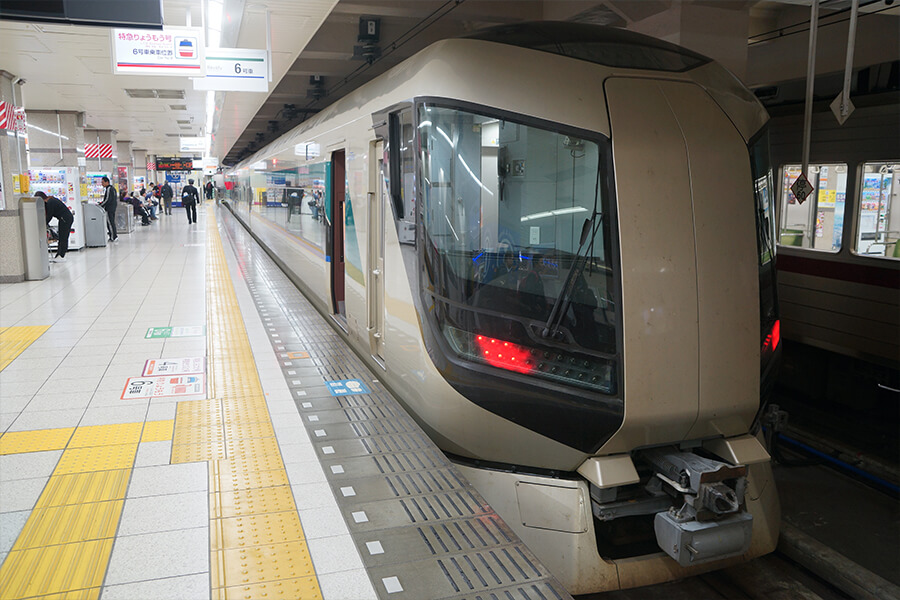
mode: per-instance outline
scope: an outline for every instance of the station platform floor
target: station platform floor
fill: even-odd
[[[452,466],[250,237],[224,224],[224,209],[202,204],[198,223],[190,226],[181,210],[121,237],[119,244],[70,252],[65,263],[53,263],[48,280],[0,285],[0,595],[5,600],[17,598],[182,600],[218,598],[293,598],[362,600],[376,598],[567,598],[571,597]]]

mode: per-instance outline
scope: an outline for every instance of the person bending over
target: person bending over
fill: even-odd
[[[65,204],[54,196],[47,196],[43,191],[37,191],[34,195],[44,201],[45,207],[46,225],[49,226],[51,219],[56,218],[58,222],[58,241],[57,252],[55,256],[51,258],[51,262],[66,262],[65,258],[68,248],[68,240],[71,229],[74,222],[74,217],[72,213]]]

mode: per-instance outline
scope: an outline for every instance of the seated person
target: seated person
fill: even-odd
[[[133,209],[133,213],[135,217],[141,216],[142,222],[142,226],[150,226],[150,220],[149,215],[145,209],[140,198],[141,197],[136,196],[131,198]]]

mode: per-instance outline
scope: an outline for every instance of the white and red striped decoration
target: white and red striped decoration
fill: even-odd
[[[146,169],[149,171],[154,171],[156,170],[156,166],[155,162],[149,161],[148,161],[146,165]]]
[[[4,101],[0,101],[0,130],[14,130],[15,126],[15,108],[12,103]]]
[[[112,158],[113,149],[111,144],[85,144],[85,158]]]

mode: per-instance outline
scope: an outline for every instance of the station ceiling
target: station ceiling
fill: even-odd
[[[680,6],[691,5],[722,8],[747,14],[749,39],[808,19],[809,0],[305,0],[224,0],[221,47],[266,48],[268,25],[272,48],[272,77],[268,93],[216,92],[212,132],[207,131],[207,92],[194,90],[192,80],[182,77],[113,75],[109,28],[0,20],[0,68],[26,81],[19,88],[27,110],[82,111],[89,128],[117,130],[117,140],[134,142],[132,147],[161,155],[179,155],[179,137],[213,134],[212,154],[227,164],[239,160],[357,87],[435,41],[489,26],[527,20],[569,20],[637,29]],[[202,25],[205,10],[200,0],[162,0],[167,26]],[[375,49],[359,48],[360,18],[378,18],[381,32]],[[897,19],[900,7],[891,7],[893,0],[861,0],[865,11]],[[823,16],[846,10],[851,0],[826,0],[821,4]],[[370,62],[364,54],[381,54]],[[805,54],[792,59],[806,64]],[[320,76],[320,84],[311,83],[311,76]]]

